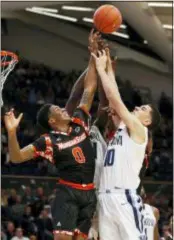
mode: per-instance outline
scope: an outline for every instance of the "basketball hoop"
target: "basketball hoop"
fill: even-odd
[[[2,96],[2,92],[3,86],[7,78],[7,77],[9,74],[14,68],[18,61],[18,58],[16,54],[8,51],[1,51],[1,106],[3,105]]]

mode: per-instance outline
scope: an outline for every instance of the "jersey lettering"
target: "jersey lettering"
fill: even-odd
[[[110,144],[113,145],[118,145],[122,146],[123,142],[122,136],[115,136]]]
[[[72,150],[73,157],[75,158],[75,162],[76,161],[81,164],[82,164],[86,162],[86,159],[82,150],[80,147],[74,147]]]
[[[108,149],[105,159],[104,166],[112,166],[114,164],[115,156],[115,150],[114,149],[110,149],[109,151]]]

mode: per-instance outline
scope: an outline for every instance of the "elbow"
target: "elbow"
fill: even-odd
[[[10,155],[10,162],[15,163],[13,164],[18,164],[22,162],[23,162],[22,156],[16,157],[11,157]]]
[[[10,162],[14,164],[16,164],[20,163],[20,160],[18,159],[10,158]]]

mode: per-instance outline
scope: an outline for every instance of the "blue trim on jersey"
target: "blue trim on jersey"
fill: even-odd
[[[134,217],[136,226],[139,231],[140,232],[141,232],[139,224],[139,221],[138,212],[136,208],[133,204],[133,199],[132,198],[129,190],[126,190],[125,192],[127,200],[131,206],[133,210]]]
[[[141,227],[143,233],[144,230],[144,215],[141,215]]]

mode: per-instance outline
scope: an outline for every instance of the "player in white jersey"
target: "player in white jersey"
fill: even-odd
[[[148,204],[145,203],[144,206],[144,212],[145,210],[144,217],[144,222],[145,234],[147,238],[147,240],[159,240],[158,228],[159,212],[156,208],[153,207]]]
[[[109,143],[101,175],[99,194],[99,201],[100,205],[99,214],[99,222],[100,240],[113,240],[117,239],[122,240],[145,240],[146,238],[144,230],[144,226],[143,217],[144,217],[143,204],[141,198],[137,194],[136,190],[140,182],[139,175],[144,158],[147,142],[148,144],[148,128],[152,128],[158,124],[160,117],[156,108],[151,105],[145,105],[140,107],[136,107],[133,113],[129,112],[121,99],[112,69],[110,55],[107,49],[107,56],[104,50],[102,52],[98,52],[98,57],[92,53],[96,63],[96,68],[101,79],[110,107],[114,109],[122,121],[113,138]]]
[[[146,238],[148,240],[159,240],[158,222],[159,218],[159,210],[156,208],[150,205],[149,204],[145,191],[143,187],[141,187],[140,196],[141,196],[144,203],[143,207],[144,209],[144,227]]]
[[[96,156],[95,161],[95,169],[94,182],[97,190],[99,189],[99,185],[101,172],[104,159],[105,154],[107,149],[107,145],[104,139],[97,126],[93,124],[90,131],[91,141],[94,147]]]

